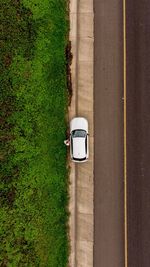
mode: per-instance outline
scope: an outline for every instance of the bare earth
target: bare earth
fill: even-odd
[[[81,164],[70,162],[71,171],[70,174],[70,210],[71,214],[70,219],[70,228],[71,250],[69,264],[70,267],[93,267],[93,141],[94,143],[93,136],[93,83],[93,40],[94,42],[93,33],[93,0],[70,0],[70,36],[73,58],[71,69],[73,94],[71,104],[69,108],[69,118],[71,119],[76,116],[82,116],[88,119],[89,125],[89,160],[86,162]]]

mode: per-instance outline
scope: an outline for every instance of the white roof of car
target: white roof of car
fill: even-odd
[[[85,144],[85,138],[81,137],[82,138],[76,137],[78,138],[73,138],[73,157],[78,159],[82,159],[86,157]]]

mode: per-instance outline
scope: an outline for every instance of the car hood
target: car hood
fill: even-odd
[[[70,127],[70,132],[72,132],[74,130],[81,129],[86,131],[87,133],[88,131],[88,123],[86,119],[82,117],[77,117],[79,118],[75,118],[71,120]]]
[[[73,138],[73,156],[74,158],[78,158],[81,159],[86,157],[85,144],[85,138],[81,137],[83,138],[80,138],[76,137],[78,138]]]

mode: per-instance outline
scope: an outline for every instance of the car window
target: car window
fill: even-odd
[[[76,130],[72,131],[72,136],[73,138],[80,137],[86,137],[86,131],[84,130]]]
[[[78,161],[82,161],[86,160],[86,157],[82,158],[77,158],[73,157],[73,160]]]
[[[73,140],[71,135],[71,149],[73,155]]]
[[[86,135],[85,144],[85,149],[87,155],[87,137]]]

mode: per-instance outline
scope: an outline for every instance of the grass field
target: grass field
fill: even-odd
[[[0,139],[1,143],[0,154],[0,232],[0,267],[32,267],[36,266],[45,267],[63,267],[67,266],[69,250],[68,231],[68,172],[66,164],[66,149],[63,142],[66,136],[67,123],[66,118],[68,99],[66,72],[66,58],[65,51],[68,41],[68,5],[67,0],[2,0],[1,5],[1,79],[0,104],[1,108],[0,117]]]

